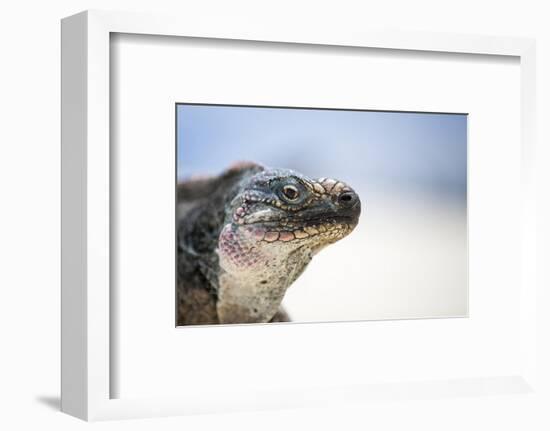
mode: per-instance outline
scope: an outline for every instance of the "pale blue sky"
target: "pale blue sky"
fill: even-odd
[[[292,168],[314,178],[323,177],[334,177],[350,183],[361,193],[404,194],[416,199],[433,198],[451,200],[462,206],[466,204],[467,116],[463,114],[435,114],[367,111],[348,111],[188,105],[177,105],[178,179],[197,174],[217,174],[236,161],[252,160],[274,167]]]

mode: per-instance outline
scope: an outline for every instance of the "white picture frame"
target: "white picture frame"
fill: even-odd
[[[224,26],[194,22],[192,17],[171,17],[133,13],[88,11],[62,20],[62,394],[61,405],[64,412],[86,420],[99,420],[189,414],[196,413],[319,405],[338,399],[351,401],[429,399],[466,395],[481,395],[497,393],[529,393],[538,389],[537,370],[535,366],[537,335],[536,305],[537,279],[535,269],[537,227],[535,223],[536,185],[534,171],[535,130],[535,42],[529,39],[482,36],[410,33],[390,31],[362,31],[354,34],[328,30],[317,33],[304,29],[281,28],[277,26],[256,28],[252,22],[248,28],[232,28],[230,21]],[[521,213],[520,218],[521,240],[520,321],[520,372],[499,376],[474,376],[448,380],[350,385],[318,384],[294,392],[267,388],[260,398],[257,393],[236,393],[229,388],[218,388],[218,395],[207,400],[198,396],[135,398],[113,398],[113,373],[117,372],[110,356],[118,349],[118,339],[111,333],[112,307],[110,261],[110,237],[111,199],[109,177],[113,174],[110,162],[110,38],[113,33],[274,42],[291,44],[376,48],[399,50],[511,56],[519,58],[521,71]]]

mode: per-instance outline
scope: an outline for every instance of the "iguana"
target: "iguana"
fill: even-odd
[[[357,225],[361,208],[359,196],[345,183],[329,178],[314,180],[289,169],[270,169],[254,163],[239,163],[216,177],[189,180],[178,184],[177,193],[178,210],[177,255],[177,325],[275,322],[291,320],[279,306],[287,289],[300,275],[317,252],[349,234]]]

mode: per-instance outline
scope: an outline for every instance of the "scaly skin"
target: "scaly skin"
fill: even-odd
[[[326,246],[348,235],[357,224],[360,213],[360,202],[356,193],[345,183],[327,178],[313,180],[289,169],[267,169],[255,164],[241,164],[210,180],[197,180],[180,184],[178,194],[180,213],[178,235],[178,324],[251,323],[289,320],[280,305],[286,291],[306,267],[316,253]]]

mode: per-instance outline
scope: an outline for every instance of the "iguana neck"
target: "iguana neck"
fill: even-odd
[[[219,285],[218,290],[217,312],[220,323],[257,323],[268,322],[278,310],[288,286],[282,283],[274,277],[266,280],[252,279],[245,280],[241,277],[224,272],[223,271],[218,280]]]
[[[239,260],[228,259],[225,253],[220,259],[220,273],[218,279],[218,294],[217,309],[220,323],[238,323],[266,322],[270,321],[280,307],[282,300],[287,289],[305,269],[312,256],[311,250],[305,247],[299,248],[288,254],[275,253],[271,254],[253,247],[241,253]]]

